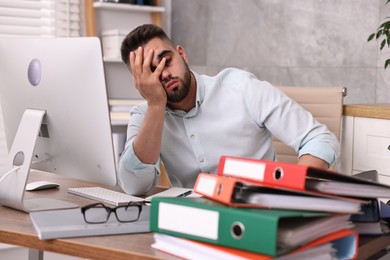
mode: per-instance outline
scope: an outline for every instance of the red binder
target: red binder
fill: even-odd
[[[386,198],[390,198],[390,186],[363,179],[356,177],[344,175],[336,172],[308,166],[282,162],[278,162],[238,157],[222,156],[219,163],[218,170],[218,175],[231,176],[255,183],[288,188],[300,191],[308,191],[332,194],[342,196],[366,198],[376,198],[381,197]]]
[[[337,249],[336,258],[339,259],[356,259],[358,255],[358,234],[355,230],[351,230],[345,229],[346,230],[341,230],[337,232],[333,233],[311,242],[298,249],[292,252],[297,252],[302,251],[308,248],[320,245],[328,242],[332,242],[333,246]]]
[[[233,177],[212,175],[205,173],[200,173],[197,178],[194,188],[195,192],[211,199],[230,206],[235,207],[266,208],[283,209],[300,210],[319,211],[335,213],[348,213],[346,214],[358,213],[361,209],[361,200],[345,198],[339,196],[335,196],[307,191],[301,191],[261,184],[252,184]]]

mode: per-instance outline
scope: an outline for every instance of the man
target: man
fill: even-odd
[[[189,69],[186,53],[182,46],[175,47],[162,29],[154,25],[147,24],[138,27],[128,34],[122,43],[121,51],[122,59],[131,72],[137,89],[146,101],[131,110],[131,119],[128,126],[126,146],[119,163],[119,182],[125,192],[135,195],[144,194],[154,186],[159,170],[159,162],[163,161],[173,186],[193,187],[199,172],[216,172],[220,156],[225,155],[271,160],[277,160],[272,142],[272,134],[298,151],[299,163],[327,169],[339,156],[339,144],[335,136],[324,125],[320,124],[305,110],[272,85],[266,82],[258,80],[254,75],[238,69],[230,68],[224,70],[214,77],[199,75]]]

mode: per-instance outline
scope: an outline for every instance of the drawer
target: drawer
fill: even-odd
[[[354,170],[362,171],[375,169],[380,174],[390,176],[390,150],[388,149],[390,145],[390,120],[356,117],[354,124],[354,128],[353,167]]]

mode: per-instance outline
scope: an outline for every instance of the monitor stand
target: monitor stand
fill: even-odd
[[[7,206],[19,210],[28,212],[57,209],[73,208],[77,208],[78,205],[59,200],[48,198],[24,199],[25,190],[36,142],[41,126],[43,118],[46,112],[42,110],[30,109],[26,109],[21,120],[10,151],[6,159],[5,169],[5,173],[1,173],[0,178],[0,205]],[[15,165],[17,157],[22,159],[20,165]]]

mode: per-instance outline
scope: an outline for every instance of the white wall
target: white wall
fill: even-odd
[[[174,43],[184,46],[191,68],[200,74],[214,75],[222,69],[228,67],[238,67],[254,73],[259,79],[268,81],[274,85],[295,86],[343,86],[348,88],[348,94],[343,101],[348,104],[359,103],[390,103],[390,69],[384,70],[384,60],[390,57],[390,48],[384,48],[380,53],[379,49],[380,41],[367,42],[368,36],[375,31],[390,13],[390,4],[385,5],[385,0],[296,0],[292,1],[278,0],[249,0],[245,1],[223,0],[172,0],[172,39]]]

